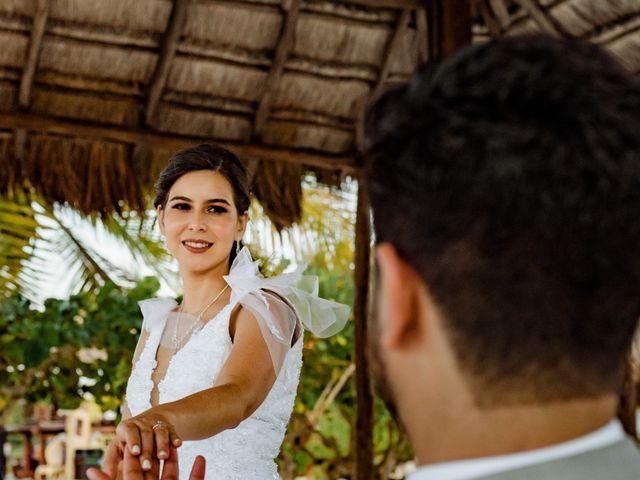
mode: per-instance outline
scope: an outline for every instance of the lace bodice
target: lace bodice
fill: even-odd
[[[309,293],[293,286],[295,282],[308,277],[301,277],[300,272],[267,279],[262,278],[246,249],[239,256],[226,279],[232,289],[231,302],[197,331],[171,359],[164,378],[158,385],[159,403],[171,402],[213,386],[233,346],[229,333],[229,322],[232,311],[239,303],[250,309],[258,321],[272,354],[278,375],[270,393],[254,413],[233,429],[227,430],[205,440],[185,441],[178,450],[180,466],[180,478],[187,478],[196,455],[203,455],[207,462],[206,480],[259,480],[279,478],[274,460],[278,454],[293,407],[302,363],[302,334],[289,349],[292,330],[279,324],[263,292],[268,289],[287,299],[287,306],[294,312],[292,316],[317,333],[332,333],[343,326],[349,311],[345,306],[317,298],[317,286]],[[134,416],[151,408],[152,374],[157,364],[155,357],[167,317],[178,306],[173,299],[158,299],[144,300],[140,305],[144,318],[143,329],[148,332],[148,337],[134,366],[126,390],[128,408]],[[274,357],[274,352],[284,352],[283,357]],[[287,348],[277,347],[287,341]]]
[[[278,455],[293,406],[302,362],[302,339],[300,338],[287,354],[276,381],[267,397],[260,407],[237,427],[204,440],[186,442],[179,448],[180,478],[187,478],[192,464],[197,455],[203,455],[207,461],[207,479],[254,479],[258,480],[279,478],[274,460]],[[212,387],[232,347],[228,326],[232,305],[227,305],[217,316],[209,321],[202,330],[193,335],[187,344],[172,358],[165,376],[158,386],[160,403],[170,402]],[[150,397],[153,386],[151,375],[156,365],[155,354],[162,331],[154,329],[150,334],[130,377],[127,388],[127,403],[132,414],[136,415],[150,408]],[[166,315],[176,306],[175,302],[159,299],[152,305],[153,315]]]

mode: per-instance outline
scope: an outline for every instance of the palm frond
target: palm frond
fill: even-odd
[[[24,274],[24,263],[33,253],[33,245],[38,236],[39,224],[35,217],[35,212],[29,205],[0,199],[0,295],[5,295],[14,292],[28,293],[25,283]]]
[[[108,282],[129,287],[142,278],[138,263],[144,263],[152,268],[166,263],[167,254],[153,228],[153,220],[131,215],[127,218],[84,216],[69,207],[52,206],[39,199],[24,207],[5,200],[6,208],[0,208],[0,229],[2,236],[0,243],[0,289],[5,295],[18,291],[35,300],[39,299],[43,294],[64,295],[70,292],[84,291],[98,288]],[[104,251],[104,243],[119,244],[140,262],[116,263],[124,257]],[[109,236],[111,241],[96,240],[99,230]]]
[[[162,238],[156,228],[157,218],[155,211],[150,211],[144,217],[135,212],[127,212],[121,216],[113,215],[102,220],[102,227],[116,240],[122,243],[135,258],[152,269],[157,275],[170,284],[175,282],[175,274],[170,267],[172,257],[164,246]]]

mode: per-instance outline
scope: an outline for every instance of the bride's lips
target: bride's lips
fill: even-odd
[[[207,251],[213,244],[213,243],[201,240],[195,240],[189,239],[181,242],[184,247],[191,253],[203,253]]]

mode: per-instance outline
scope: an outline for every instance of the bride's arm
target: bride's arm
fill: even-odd
[[[141,333],[138,339],[132,360],[131,364],[133,369],[138,361],[146,343],[150,335],[147,330],[141,329]],[[132,417],[126,398],[122,402],[121,408],[122,420],[125,420]]]
[[[144,468],[149,465],[155,447],[158,458],[163,458],[169,450],[169,441],[177,436],[183,440],[197,440],[210,437],[226,429],[234,428],[243,420],[251,415],[264,401],[275,381],[276,376],[269,350],[254,315],[245,308],[240,308],[232,319],[230,328],[234,345],[213,387],[189,396],[177,401],[160,405],[120,423],[116,434],[118,439],[127,443],[134,452],[136,444],[141,450],[141,462]]]
[[[124,453],[122,443],[117,437],[112,439],[106,450],[104,464],[105,462],[105,470],[115,478],[118,463],[121,461]],[[132,368],[135,366],[142,352],[144,346],[149,336],[149,332],[143,329],[136,346],[132,360]],[[122,421],[125,421],[132,417],[132,414],[125,397],[121,406]],[[179,442],[174,445],[178,446]]]

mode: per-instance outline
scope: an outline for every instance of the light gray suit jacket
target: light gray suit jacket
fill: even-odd
[[[478,478],[478,480],[602,480],[640,480],[640,452],[634,442],[629,438],[606,447],[589,451],[584,453],[560,459],[487,476]]]

